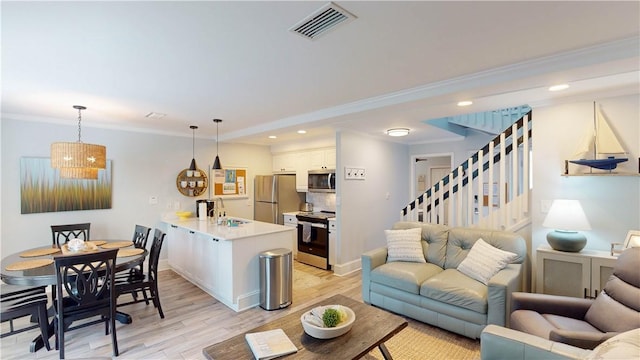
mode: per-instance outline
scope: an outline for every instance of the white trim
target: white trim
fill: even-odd
[[[361,269],[361,260],[359,257],[358,259],[348,262],[344,264],[339,264],[333,265],[333,269],[334,275],[341,276],[345,276],[350,274]]]

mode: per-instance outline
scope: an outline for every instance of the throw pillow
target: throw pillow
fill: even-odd
[[[591,360],[614,359],[636,359],[640,353],[640,329],[635,329],[621,333],[607,340],[596,347],[585,359]]]
[[[412,228],[414,229],[400,230],[385,230],[385,234],[387,242],[388,253],[387,262],[401,261],[426,263],[421,242],[421,228]]]
[[[457,270],[470,277],[487,285],[491,277],[510,263],[517,258],[517,254],[499,249],[487,243],[480,237],[475,243],[463,261],[458,265]]]

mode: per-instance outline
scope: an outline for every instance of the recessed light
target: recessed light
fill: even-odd
[[[304,130],[298,130],[297,133],[300,134],[306,134],[306,131]]]
[[[473,104],[473,102],[471,101],[461,101],[457,103],[457,106],[463,107],[464,106],[469,106]]]
[[[147,118],[149,118],[160,119],[166,116],[166,114],[154,112],[150,112],[144,116]]]
[[[570,87],[569,86],[568,84],[557,84],[559,85],[554,85],[549,87],[548,90],[551,91],[559,91],[564,90]]]
[[[409,129],[405,128],[392,128],[394,129],[389,129],[386,131],[387,135],[395,137],[405,136],[409,134]]]
[[[267,137],[270,139],[275,139],[278,137],[274,135],[271,135]]]

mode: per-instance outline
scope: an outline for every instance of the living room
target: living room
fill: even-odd
[[[128,238],[134,221],[163,229],[162,218],[175,215],[176,207],[195,212],[195,199],[182,196],[176,189],[176,176],[194,157],[202,167],[210,165],[217,153],[225,165],[248,168],[248,177],[272,173],[273,146],[249,144],[227,140],[217,143],[214,136],[197,134],[194,146],[188,120],[184,121],[185,134],[133,129],[122,123],[93,126],[105,113],[93,111],[91,102],[85,103],[89,110],[83,114],[83,140],[107,146],[109,158],[112,162],[113,208],[103,210],[21,214],[20,191],[20,160],[25,157],[49,157],[51,143],[65,139],[72,140],[76,134],[75,113],[70,105],[77,100],[68,96],[58,101],[64,104],[67,113],[54,118],[40,114],[39,101],[32,102],[33,113],[3,113],[0,129],[2,140],[1,174],[2,254],[9,254],[50,242],[50,224],[92,222],[92,234],[97,238]],[[593,229],[587,232],[587,249],[609,251],[611,243],[622,242],[629,230],[640,229],[640,179],[637,175],[640,152],[640,102],[636,71],[628,71],[635,82],[624,79],[614,87],[602,87],[547,101],[533,102],[525,96],[517,103],[499,104],[505,106],[528,104],[533,108],[531,169],[533,185],[531,189],[529,209],[531,224],[518,231],[527,241],[529,291],[534,289],[536,248],[547,244],[545,237],[549,230],[541,225],[546,217],[542,203],[566,197],[580,201]],[[332,135],[319,139],[290,142],[290,148],[311,148],[333,144],[336,148],[336,170],[338,179],[336,209],[339,227],[336,275],[346,276],[359,270],[361,253],[386,244],[384,234],[399,218],[400,210],[410,202],[410,180],[411,157],[415,155],[453,153],[454,164],[458,164],[487,143],[490,136],[474,133],[463,140],[395,142],[383,139],[337,124]],[[584,131],[593,122],[593,101],[599,105],[628,153],[629,161],[619,167],[619,171],[636,174],[631,176],[564,177],[564,162],[573,155]],[[253,217],[253,189],[249,185],[247,198],[225,200],[225,209],[230,215],[249,219]],[[345,181],[343,171],[345,166],[359,166],[367,169],[367,181]],[[612,48],[628,47],[629,42],[600,48],[597,58]],[[226,134],[234,121],[230,116],[220,127],[221,133]],[[167,249],[163,248],[160,265],[166,270]],[[3,72],[25,71],[3,65]],[[214,124],[207,118],[208,131],[215,131]],[[150,203],[150,198],[158,199],[156,203]]]

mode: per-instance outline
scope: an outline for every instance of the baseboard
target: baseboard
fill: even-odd
[[[353,272],[357,271],[361,269],[361,259],[357,259],[350,262],[348,262],[344,264],[337,264],[333,265],[332,269],[335,275],[340,276],[345,276]]]

